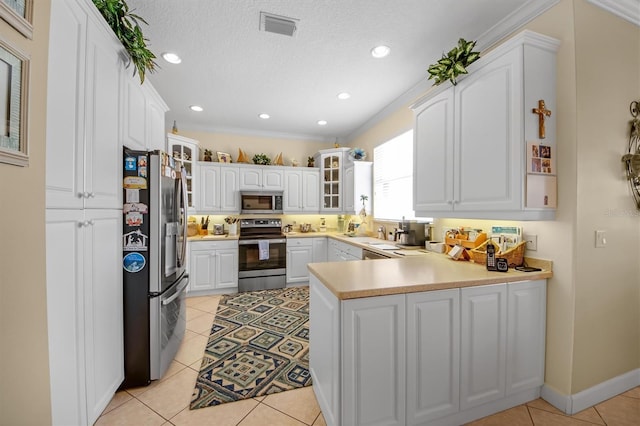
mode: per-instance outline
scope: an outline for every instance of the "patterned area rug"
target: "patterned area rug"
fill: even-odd
[[[293,288],[247,292],[223,296],[219,304],[191,401],[190,409],[201,408],[312,385],[309,369],[309,299],[308,286]]]

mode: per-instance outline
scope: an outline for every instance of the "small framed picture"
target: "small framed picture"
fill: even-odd
[[[527,144],[527,173],[530,174],[556,175],[555,162],[555,145],[544,145],[543,143],[536,141],[529,141]]]
[[[218,161],[222,163],[230,163],[232,162],[230,154],[223,152],[217,152]]]
[[[28,166],[29,162],[28,138],[27,129],[29,61],[26,56],[11,47],[0,39],[0,162],[21,166]]]

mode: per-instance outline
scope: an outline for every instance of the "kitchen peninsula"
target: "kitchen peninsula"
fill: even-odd
[[[456,262],[441,254],[369,261],[310,263],[310,328],[311,344],[310,365],[314,390],[328,425],[387,424],[459,424],[500,411],[539,397],[544,378],[546,291],[546,280],[552,276],[551,271],[528,273],[513,271],[505,273],[487,271],[481,266],[466,262]]]

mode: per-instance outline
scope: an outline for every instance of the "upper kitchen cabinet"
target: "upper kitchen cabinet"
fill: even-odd
[[[251,165],[240,168],[240,190],[257,190],[280,191],[284,190],[284,172],[282,168],[271,166],[260,166]]]
[[[235,165],[229,165],[217,163],[200,163],[199,167],[200,171],[200,178],[198,182],[200,198],[198,205],[198,212],[207,213],[217,213],[221,212],[230,213],[240,213],[240,200],[238,188],[239,184],[239,168]]]
[[[362,202],[361,197],[366,195],[365,210],[368,215],[371,214],[371,208],[373,200],[372,196],[373,162],[355,161],[345,169],[344,176],[344,205],[343,212],[349,214],[358,214],[362,206]]]
[[[167,136],[167,152],[172,155],[176,162],[184,167],[187,175],[186,177],[188,206],[191,209],[197,209],[198,196],[196,196],[197,192],[197,174],[195,170],[199,154],[198,141],[196,140],[169,133]]]
[[[490,52],[469,68],[469,75],[460,79],[457,86],[443,86],[431,92],[412,106],[415,114],[414,147],[414,208],[417,216],[467,218],[527,220],[553,220],[555,216],[554,206],[527,205],[528,196],[539,189],[527,173],[527,142],[555,147],[556,63],[557,40],[528,31],[524,31]],[[547,108],[555,113],[545,118],[546,138],[540,139],[538,116],[531,111],[544,99]]]
[[[165,114],[169,108],[148,80],[141,86],[138,75],[127,71],[122,74],[121,87],[122,138],[123,145],[131,149],[142,150],[165,150]]]
[[[354,161],[348,156],[349,147],[320,150],[314,157],[316,163],[320,168],[320,203],[320,212],[357,214],[361,206],[360,195],[366,195],[371,203],[372,197],[372,162]]]
[[[320,209],[320,173],[318,168],[296,168],[287,168],[284,173],[285,180],[284,203],[283,209],[285,213],[319,213]]]
[[[104,23],[97,23],[92,4],[72,1],[58,3],[51,11],[47,107],[46,194],[46,208],[82,209],[87,208],[122,208],[121,160],[122,154],[119,139],[119,79],[121,74],[129,72],[123,66],[124,48]]]

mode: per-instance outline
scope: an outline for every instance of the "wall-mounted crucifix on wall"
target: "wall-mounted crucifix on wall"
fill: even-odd
[[[542,139],[546,138],[545,131],[545,118],[551,116],[552,112],[546,108],[544,100],[539,100],[538,104],[538,108],[533,108],[532,113],[539,115],[539,138]]]

